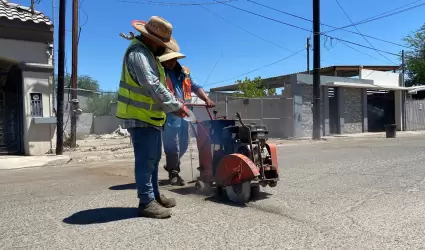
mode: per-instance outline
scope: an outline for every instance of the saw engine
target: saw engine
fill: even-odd
[[[257,194],[260,190],[260,186],[266,186],[275,187],[279,179],[277,158],[275,145],[267,143],[268,137],[268,129],[265,125],[249,124],[245,124],[242,119],[239,113],[236,113],[237,120],[226,120],[228,119],[205,121],[198,123],[198,139],[197,137],[200,165],[199,169],[201,174],[196,187],[205,189],[215,185],[220,193],[224,191],[230,200],[239,203],[244,203]]]

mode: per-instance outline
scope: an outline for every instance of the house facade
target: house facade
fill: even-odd
[[[55,143],[56,120],[53,115],[52,100],[52,78],[54,69],[53,64],[53,26],[49,18],[42,13],[20,5],[12,3],[6,0],[0,0],[0,154],[35,155],[41,155],[53,150]]]
[[[384,131],[387,124],[396,124],[398,130],[407,130],[412,119],[408,118],[415,112],[407,112],[406,103],[406,97],[409,98],[409,88],[403,87],[401,72],[397,72],[400,66],[376,66],[343,65],[327,67],[320,69],[321,114],[321,127],[322,135],[342,134]],[[267,125],[272,137],[289,138],[311,137],[313,128],[313,76],[307,72],[301,72],[292,74],[274,77],[262,80],[265,85],[272,88],[284,88],[281,95],[266,98],[240,99],[229,96],[226,92],[238,90],[236,85],[223,86],[211,89],[211,95],[217,102],[217,108],[220,113],[230,115],[236,112],[242,113],[246,120]]]

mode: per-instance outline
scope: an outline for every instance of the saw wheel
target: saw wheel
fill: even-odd
[[[250,181],[245,181],[247,182],[243,182],[243,183],[225,187],[227,198],[228,196],[229,200],[238,204],[245,204],[249,200],[251,193],[251,185]]]

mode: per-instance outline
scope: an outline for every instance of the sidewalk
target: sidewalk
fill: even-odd
[[[365,133],[345,134],[322,137],[325,139],[332,140],[332,139],[349,138],[385,138],[387,133],[383,132],[367,132],[369,133]],[[397,131],[396,133],[396,137],[406,137],[423,136],[425,135],[425,131]]]
[[[63,155],[59,156],[55,155],[48,155],[44,156],[0,156],[0,170],[7,170],[24,168],[35,167],[43,166],[55,161],[62,160],[67,160],[69,156]]]

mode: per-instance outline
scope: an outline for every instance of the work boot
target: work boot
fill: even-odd
[[[143,204],[139,204],[138,211],[138,216],[141,217],[152,218],[163,219],[171,217],[171,209],[163,207],[155,200],[154,200],[149,203],[145,205]]]
[[[171,208],[175,206],[176,206],[176,202],[175,199],[171,198],[168,198],[161,194],[161,195],[158,196],[160,197],[156,197],[156,201],[161,205],[166,208]]]
[[[170,185],[177,186],[184,186],[185,184],[184,180],[180,177],[178,173],[170,173],[169,175],[169,179]]]

